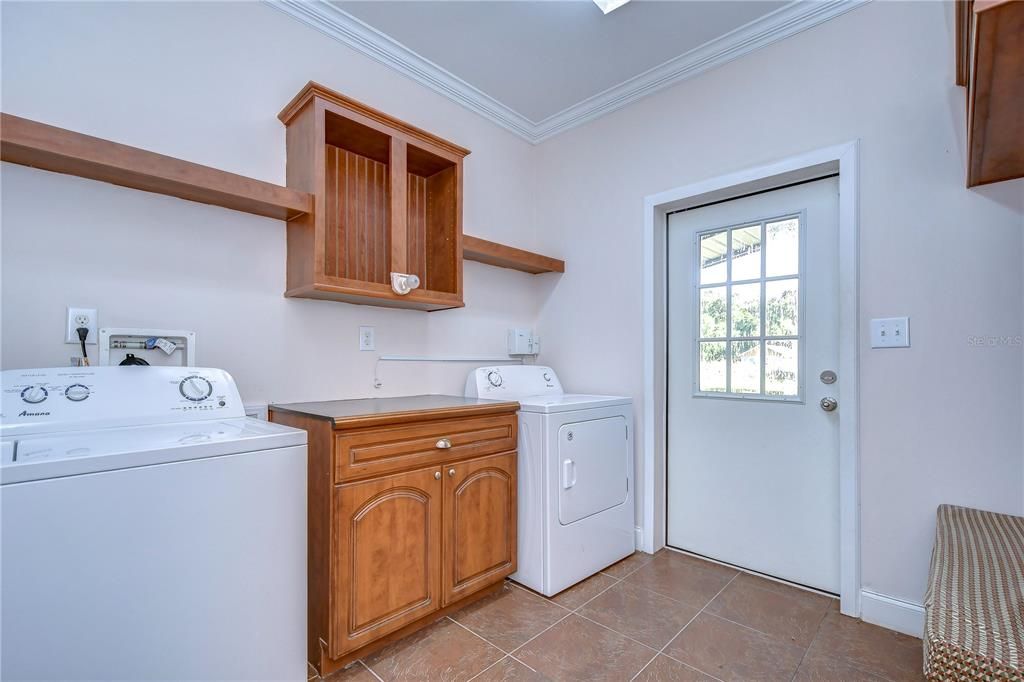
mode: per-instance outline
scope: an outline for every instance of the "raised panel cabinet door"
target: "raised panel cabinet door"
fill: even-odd
[[[334,487],[331,597],[331,656],[335,658],[392,632],[440,607],[442,469],[436,467]]]
[[[446,465],[444,473],[444,563],[442,580],[445,606],[515,572],[517,541],[517,506],[516,453],[505,453]]]

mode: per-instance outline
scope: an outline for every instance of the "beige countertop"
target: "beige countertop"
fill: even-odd
[[[508,411],[517,410],[519,406],[515,401],[499,401],[443,395],[420,395],[384,398],[372,398],[281,404],[271,404],[269,410],[299,414],[314,418],[333,420],[336,426],[348,421],[356,421],[371,417],[380,417],[413,413],[418,414],[434,412],[441,413],[454,410],[474,412],[479,410],[489,411],[495,408],[503,408]]]

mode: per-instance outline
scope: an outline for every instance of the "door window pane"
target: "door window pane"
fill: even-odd
[[[723,230],[718,232],[702,235],[699,240],[700,262],[700,284],[725,283],[727,276],[727,244],[728,232]]]
[[[700,336],[706,338],[721,338],[726,336],[726,317],[727,313],[726,296],[726,286],[700,289]]]
[[[761,375],[760,341],[736,341],[731,343],[731,387],[733,393],[760,393]]]
[[[761,287],[759,283],[732,285],[731,317],[732,328],[730,336],[741,337],[759,336],[760,332],[760,293]]]
[[[801,322],[800,317],[801,277],[801,217],[797,215],[784,218],[775,218],[755,224],[713,230],[698,236],[696,300],[697,358],[697,394],[719,394],[765,399],[788,400],[800,397]]]
[[[766,341],[765,364],[765,394],[773,396],[798,396],[798,341],[794,340]]]
[[[765,282],[766,311],[765,320],[768,336],[787,336],[798,335],[798,298],[799,282],[797,278]]]
[[[731,281],[738,281],[756,279],[760,277],[761,271],[761,225],[750,226],[731,230],[732,240],[732,268]]]
[[[799,219],[795,217],[766,224],[766,237],[765,254],[766,276],[770,277],[799,274]]]
[[[726,375],[726,362],[725,358],[726,342],[701,342],[699,346],[699,360],[698,371],[699,391],[704,392],[725,392],[727,388]]]

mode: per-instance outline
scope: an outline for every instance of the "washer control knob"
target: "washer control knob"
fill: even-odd
[[[66,398],[75,402],[80,402],[86,400],[91,393],[89,388],[82,384],[74,384],[66,387],[65,394]]]
[[[186,399],[193,402],[201,402],[210,397],[213,391],[212,384],[206,378],[196,375],[191,375],[182,380],[179,385],[179,393]]]
[[[487,373],[488,382],[494,387],[498,387],[502,385],[502,377],[497,371],[493,370]]]
[[[553,379],[552,378],[550,374],[551,373],[545,372],[542,374],[542,378],[543,378],[545,382],[549,382]]]
[[[24,402],[31,404],[37,404],[42,402],[48,398],[48,392],[43,385],[31,385],[22,390],[21,397]]]

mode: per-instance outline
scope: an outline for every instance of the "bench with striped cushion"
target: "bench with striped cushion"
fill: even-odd
[[[948,505],[938,507],[935,544],[932,557],[928,590],[925,597],[924,672],[929,680],[1006,680],[1024,682],[1024,517],[1013,516]]]

